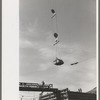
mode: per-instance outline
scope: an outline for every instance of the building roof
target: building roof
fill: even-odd
[[[86,93],[89,93],[96,94],[97,90],[96,86],[95,88],[94,88],[91,90]]]

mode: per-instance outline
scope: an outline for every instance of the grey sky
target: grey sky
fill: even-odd
[[[54,1],[55,0],[20,0],[20,7],[19,11],[20,21],[20,71],[19,78],[20,76],[20,81],[31,82],[40,82],[43,80],[47,83],[53,83],[54,87],[58,87],[59,89],[63,89],[68,87],[71,90],[76,90],[81,87],[83,91],[87,91],[96,86],[96,56],[95,58],[96,50],[96,1],[94,0],[56,0],[56,7]],[[57,13],[57,21],[58,31],[60,43],[58,47],[59,51],[59,56],[64,60],[65,64],[59,67],[53,65],[53,60],[54,60],[56,56],[56,52],[55,48],[52,44],[54,43],[54,39],[53,34],[51,19],[51,8],[56,9]],[[74,66],[70,66],[71,62],[72,63],[76,61],[79,61],[80,63]]]

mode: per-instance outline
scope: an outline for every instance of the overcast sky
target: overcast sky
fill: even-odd
[[[94,0],[56,0],[56,3],[54,2],[55,0],[20,0],[20,6],[19,10],[20,24],[20,58],[19,60],[20,64],[19,71],[20,71],[19,75],[20,81],[27,82],[35,82],[40,83],[44,80],[47,84],[53,84],[55,88],[56,87],[60,89],[68,88],[73,91],[77,91],[79,87],[80,88],[84,91],[86,91],[90,90],[96,86],[96,1]],[[53,7],[57,13],[57,27],[60,41],[58,47],[58,56],[63,59],[64,63],[64,65],[60,66],[54,66],[53,61],[56,57],[56,50],[54,46],[53,45],[54,41],[53,32],[54,34],[53,28],[53,24],[55,24],[55,20],[52,24],[51,16],[52,16],[51,10]],[[79,64],[72,66],[70,64],[77,61],[79,62]]]

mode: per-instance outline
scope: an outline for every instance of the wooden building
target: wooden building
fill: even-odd
[[[65,90],[59,90],[59,92],[57,93],[51,93],[44,95],[43,94],[40,98],[40,100],[96,100],[96,94],[92,93],[84,93],[81,91],[76,92],[74,91],[70,91],[67,89],[63,89]]]

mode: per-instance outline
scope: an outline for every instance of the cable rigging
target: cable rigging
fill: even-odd
[[[56,58],[53,62],[55,63],[53,64],[58,66],[59,65],[63,65],[64,63],[64,61],[60,58],[59,58],[57,54],[58,52],[58,47],[57,46],[60,41],[58,39],[58,35],[59,37],[58,32],[58,28],[57,30],[58,26],[57,23],[58,25],[57,20],[57,12],[56,8],[54,10],[52,7],[51,11],[52,15],[51,17],[51,21],[54,22],[55,19],[55,23],[53,23],[51,23],[55,25],[54,29],[55,27],[53,35],[55,39],[55,43],[53,45],[56,49]],[[54,2],[56,3],[56,1]],[[56,6],[56,4],[54,5]],[[53,25],[52,24],[52,26],[53,26]]]
[[[56,49],[56,57],[54,61],[53,60],[54,64],[55,65],[59,66],[64,64],[64,62],[58,55],[59,52],[58,51],[59,48],[58,47],[59,42],[60,42],[58,38],[59,38],[59,36],[58,32],[59,34],[58,30],[58,26],[57,13],[56,4],[56,0],[52,0],[55,1],[52,3],[56,5],[53,7],[50,6],[51,14],[52,12],[51,19],[53,30],[53,35],[55,40],[53,45]],[[70,64],[71,66],[76,65],[84,61],[77,61],[75,62],[74,62]],[[48,0],[48,1],[49,1],[50,0]]]
[[[92,58],[97,57],[95,56],[92,57],[87,59],[81,60],[83,61],[79,61],[69,64],[72,66],[82,62],[84,62],[91,59]]]

